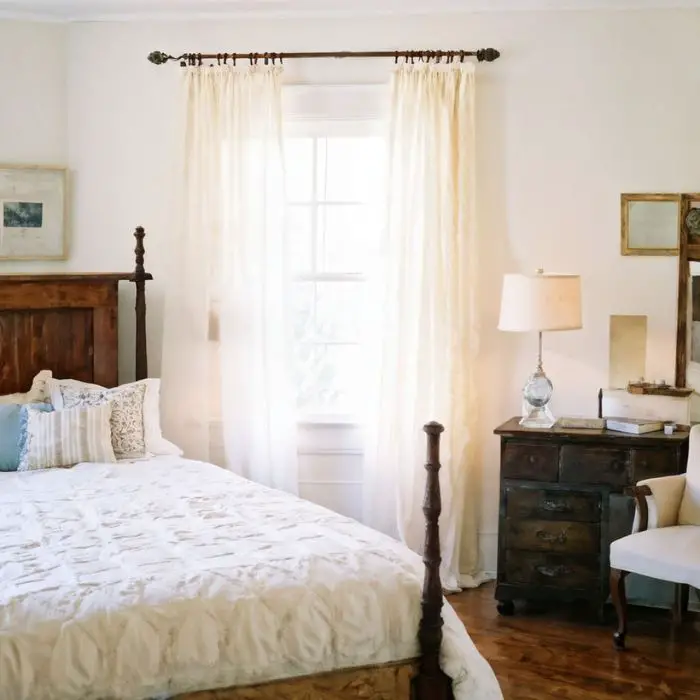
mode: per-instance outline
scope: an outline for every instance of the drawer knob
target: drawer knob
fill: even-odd
[[[542,575],[549,578],[555,578],[567,575],[571,573],[571,569],[564,565],[552,566],[548,566],[540,565],[535,567],[535,570]]]
[[[547,543],[554,544],[565,544],[568,539],[566,531],[562,531],[557,534],[551,533],[544,530],[540,530],[536,532],[536,537],[540,540]]]
[[[572,509],[570,505],[564,502],[553,500],[547,500],[542,501],[542,506],[543,510],[550,512],[561,513],[566,513],[571,511]]]
[[[535,462],[535,457],[534,455],[530,455],[528,460],[530,464],[534,464]]]

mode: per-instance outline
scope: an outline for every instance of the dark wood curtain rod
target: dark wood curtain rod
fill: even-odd
[[[448,64],[458,59],[461,63],[465,58],[474,57],[480,62],[493,62],[499,58],[500,52],[492,47],[475,51],[457,50],[377,51],[306,52],[254,53],[184,53],[178,56],[173,56],[160,51],[153,51],[148,56],[148,60],[155,65],[161,65],[171,61],[179,61],[181,66],[194,65],[202,65],[203,61],[208,60],[226,64],[229,59],[235,64],[237,60],[248,61],[252,64],[261,61],[274,63],[278,61],[282,63],[285,59],[348,58],[394,58],[395,62],[402,60],[407,62],[424,61],[433,61],[440,62],[444,59]]]

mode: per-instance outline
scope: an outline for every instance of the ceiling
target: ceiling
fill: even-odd
[[[253,16],[268,17],[343,16],[377,14],[417,14],[450,12],[603,9],[663,9],[700,7],[700,0],[0,0],[0,18],[7,18],[58,21],[118,21],[148,19],[198,19]]]

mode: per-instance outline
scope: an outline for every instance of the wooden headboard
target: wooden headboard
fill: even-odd
[[[136,380],[147,377],[147,363],[145,282],[153,277],[144,270],[143,228],[139,227],[134,234],[136,238],[136,266],[133,273],[60,274],[40,275],[0,275],[0,395],[27,391],[35,375],[42,369],[50,369],[55,377],[76,379],[110,387],[118,384],[118,286],[120,281],[130,281],[136,284]]]

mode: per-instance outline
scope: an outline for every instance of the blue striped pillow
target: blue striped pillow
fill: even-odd
[[[8,404],[0,405],[0,472],[9,472],[17,470],[22,450],[26,441],[26,405],[41,411],[53,411],[52,405],[44,403],[33,403],[31,404]]]

